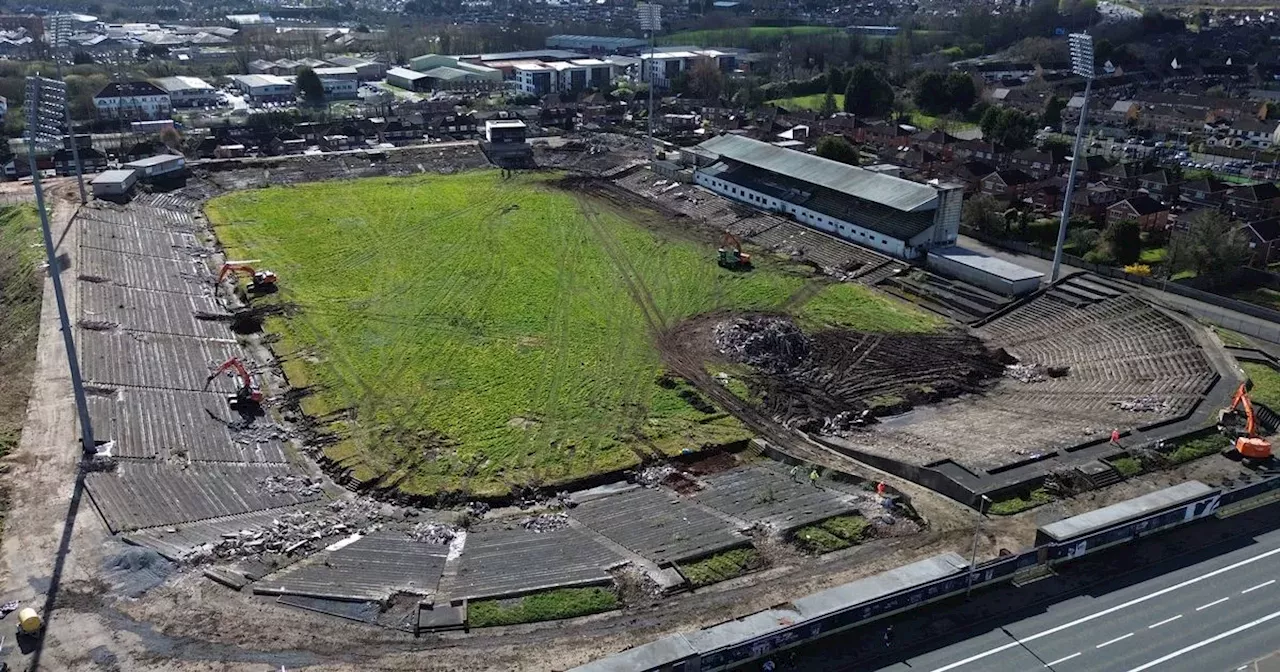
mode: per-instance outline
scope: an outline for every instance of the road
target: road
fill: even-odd
[[[1249,665],[1280,650],[1280,502],[1241,513],[1225,520],[1209,519],[1127,543],[1059,566],[1054,576],[1020,586],[1007,583],[977,589],[971,599],[952,598],[776,654],[777,672],[1078,672],[1224,672],[1240,670],[1279,672],[1268,665]],[[734,668],[734,672],[759,672],[763,659]],[[895,631],[888,646],[883,637],[889,624]]]
[[[1144,293],[1151,299],[1169,308],[1183,312],[1231,330],[1262,339],[1272,343],[1280,343],[1280,325],[1258,318],[1187,297],[1114,279],[1109,280]],[[1052,261],[1033,255],[1016,253],[991,246],[970,237],[961,235],[958,241],[959,245],[970,250],[1009,261],[1035,271],[1044,273],[1046,283],[1051,275]],[[1061,269],[1061,276],[1084,270],[1064,264]]]
[[[1199,672],[1232,670],[1275,651],[1280,633],[1280,532],[1272,532],[1258,543],[1136,584],[1098,598],[1078,598],[1054,605],[1046,613],[1004,625],[950,646],[882,668],[877,672],[1025,672],[1029,670],[1053,670],[1057,672],[1142,672],[1146,670]]]

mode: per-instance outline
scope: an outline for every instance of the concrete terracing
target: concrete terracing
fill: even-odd
[[[1218,387],[1229,386],[1236,376],[1228,361],[1195,323],[1151,304],[1124,289],[1092,276],[1072,276],[979,324],[974,331],[991,346],[1004,349],[1021,364],[1038,367],[1038,375],[1003,379],[990,391],[890,418],[867,430],[823,441],[887,470],[910,477],[966,502],[977,496],[1036,484],[1052,471],[1087,468],[1109,470],[1097,460],[1124,454],[1123,446],[1109,443],[1111,431],[1118,430],[1126,437],[1185,423],[1201,427],[1220,402],[1205,403],[1206,396],[1218,397]]]

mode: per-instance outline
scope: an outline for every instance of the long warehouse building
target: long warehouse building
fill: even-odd
[[[930,249],[955,245],[961,218],[963,184],[921,184],[736,135],[722,135],[697,145],[704,165],[693,172],[696,183],[721,195],[759,208],[792,216],[797,222],[902,259],[920,259]]]

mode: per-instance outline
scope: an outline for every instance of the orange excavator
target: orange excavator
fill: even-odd
[[[267,270],[258,271],[246,262],[226,262],[221,268],[217,280],[217,284],[221,284],[228,276],[238,273],[246,273],[252,280],[252,288],[263,288],[276,285],[278,277],[273,271]]]
[[[250,410],[259,406],[263,398],[263,394],[258,386],[254,382],[247,369],[237,357],[231,357],[206,378],[204,389],[208,389],[209,385],[213,379],[225,372],[233,370],[239,377],[242,385],[236,393],[227,397],[228,402],[233,410]]]
[[[718,252],[718,264],[722,267],[733,270],[748,270],[752,265],[751,255],[742,251],[740,242],[730,231],[725,231]]]
[[[1247,393],[1246,384],[1242,383],[1238,389],[1227,413],[1234,413],[1238,407],[1243,406],[1246,418],[1246,425],[1244,431],[1244,435],[1237,438],[1235,444],[1235,450],[1241,457],[1249,460],[1264,461],[1272,457],[1272,447],[1270,442],[1258,436],[1257,431],[1255,414],[1252,403]]]

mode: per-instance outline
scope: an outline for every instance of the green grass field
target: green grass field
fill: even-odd
[[[326,456],[363,481],[413,494],[464,493],[477,496],[503,496],[518,486],[556,484],[636,465],[643,458],[747,438],[747,431],[733,418],[697,402],[684,384],[659,385],[663,370],[642,310],[622,278],[635,277],[669,327],[683,318],[717,309],[773,309],[809,281],[808,271],[761,254],[752,273],[730,272],[714,264],[714,249],[665,229],[659,234],[632,221],[654,213],[623,213],[592,200],[595,226],[583,216],[578,196],[550,184],[555,178],[545,174],[502,180],[495,170],[457,175],[333,182],[237,192],[212,201],[206,209],[230,258],[254,258],[280,275],[281,292],[272,298],[298,307],[288,318],[271,318],[266,325],[292,388],[307,388],[302,410],[338,440],[325,448]],[[852,284],[827,286],[801,310],[801,323],[910,331],[937,329],[942,321],[914,307]]]
[[[829,26],[795,26],[791,27],[749,27],[683,31],[657,37],[657,42],[661,45],[730,46],[742,46],[743,40],[779,39],[786,35],[804,35],[808,36],[843,33],[843,29]]]
[[[965,121],[948,119],[944,117],[931,116],[918,111],[914,111],[910,113],[912,125],[922,129],[931,130],[944,126],[947,130],[954,131],[969,130],[977,128],[977,124]]]
[[[6,373],[0,380],[0,457],[6,456],[17,447],[22,432],[36,363],[35,353],[38,341],[44,273],[39,266],[45,259],[37,213],[34,207],[26,205],[0,205],[0,343],[0,365]],[[8,502],[8,487],[0,487],[0,527],[7,512]],[[0,466],[0,474],[7,468]]]
[[[821,111],[826,93],[803,96],[777,99],[766,101],[767,104],[793,111],[800,110],[807,110],[817,112]],[[843,110],[844,100],[844,93],[834,94],[837,112]]]

